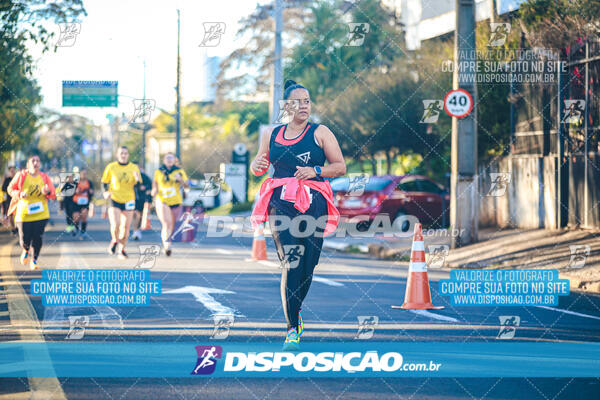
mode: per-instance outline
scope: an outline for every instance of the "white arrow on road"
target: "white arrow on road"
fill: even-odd
[[[213,313],[210,315],[234,315],[237,317],[245,317],[234,309],[224,305],[215,300],[210,294],[235,294],[235,292],[221,289],[197,286],[186,286],[181,288],[161,292],[164,294],[174,294],[189,293],[193,295],[198,302],[203,303],[201,304]]]

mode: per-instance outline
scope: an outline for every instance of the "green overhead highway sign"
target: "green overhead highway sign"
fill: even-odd
[[[62,81],[62,107],[118,107],[118,81]]]

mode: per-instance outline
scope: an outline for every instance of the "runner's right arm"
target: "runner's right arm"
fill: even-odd
[[[270,136],[272,135],[263,134],[256,157],[251,164],[251,169],[255,176],[262,176],[266,172],[268,168],[270,163],[268,159],[269,150],[270,144]]]

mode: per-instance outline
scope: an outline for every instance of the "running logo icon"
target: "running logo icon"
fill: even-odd
[[[505,43],[511,30],[511,23],[490,23],[491,32],[489,41],[488,45],[496,47],[499,46],[503,46]]]
[[[68,316],[69,320],[70,328],[65,339],[70,340],[75,340],[83,338],[85,329],[89,324],[89,316],[85,315],[80,315],[76,316]]]
[[[423,116],[419,122],[422,123],[437,123],[440,114],[442,110],[443,100],[423,100],[424,110]]]
[[[567,268],[571,269],[575,269],[584,267],[587,258],[590,254],[590,245],[570,245],[571,257]]]
[[[288,269],[292,269],[297,268],[301,260],[301,258],[304,254],[305,248],[303,245],[284,245],[284,256],[283,260],[282,265]]]
[[[357,316],[358,322],[358,330],[355,339],[366,340],[372,338],[374,334],[375,328],[378,324],[378,316]]]
[[[204,181],[204,185],[201,191],[203,196],[215,197],[219,194],[221,189],[221,185],[224,181],[223,176],[219,173],[204,173],[205,180]]]
[[[429,245],[428,248],[429,252],[427,262],[427,268],[441,268],[444,266],[446,258],[449,253],[449,245]]]
[[[510,339],[514,338],[516,331],[516,327],[520,326],[520,316],[499,316],[500,324],[500,329],[498,334],[497,339]]]
[[[234,322],[234,314],[215,314],[213,317],[214,325],[214,329],[212,334],[210,338],[220,340],[226,339],[229,335],[230,329]]]
[[[75,22],[71,23],[59,23],[60,34],[56,44],[57,47],[71,47],[75,44],[77,36],[81,31],[81,23]]]
[[[347,196],[360,196],[363,194],[366,187],[370,179],[369,174],[363,173],[351,173],[347,175],[349,180],[349,185],[347,193]]]
[[[134,114],[131,121],[133,123],[138,123],[145,124],[150,121],[152,111],[154,111],[157,102],[153,99],[133,99],[134,107]]]
[[[222,36],[225,32],[226,24],[223,22],[204,22],[203,24],[205,33],[202,41],[198,47],[215,47],[219,45]]]
[[[197,352],[198,358],[196,365],[194,369],[191,373],[191,375],[207,375],[211,374],[215,371],[217,363],[217,359],[220,359],[222,356],[222,346],[200,346],[196,346],[195,348]]]
[[[585,100],[564,100],[565,104],[564,116],[561,122],[566,123],[571,123],[576,124],[580,123],[583,119],[586,104]]]
[[[134,268],[152,268],[155,264],[158,257],[160,253],[160,246],[155,244],[151,245],[139,245],[139,251],[140,255],[137,263]]]
[[[288,99],[284,100],[279,100],[279,110],[278,115],[274,123],[282,124],[286,124],[292,121],[296,112],[298,111],[299,107],[299,100],[295,99]]]
[[[60,192],[61,196],[69,197],[74,195],[76,191],[76,183],[80,178],[80,173],[64,172],[60,172],[59,175],[60,185],[61,189],[67,182],[71,183],[70,187],[66,188]],[[69,177],[72,177],[72,180],[69,181]]]
[[[366,35],[370,32],[370,27],[369,23],[359,23],[353,22],[355,23],[348,23],[349,31],[349,39],[344,46],[361,46],[364,42]]]
[[[491,183],[492,183],[487,195],[495,197],[499,197],[504,195],[508,187],[508,185],[511,181],[511,177],[510,173],[490,173]]]

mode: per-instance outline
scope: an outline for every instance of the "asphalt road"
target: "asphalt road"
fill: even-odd
[[[214,310],[231,312],[235,317],[223,342],[281,342],[286,332],[279,291],[279,270],[271,240],[267,239],[269,250],[269,262],[249,262],[252,238],[243,237],[209,238],[201,231],[194,242],[175,244],[173,257],[158,256],[151,267],[152,279],[161,279],[163,294],[152,298],[151,305],[142,307],[43,307],[40,296],[28,296],[30,280],[41,276],[39,271],[31,272],[18,263],[19,247],[9,248],[12,275],[6,265],[2,271],[5,285],[20,285],[29,298],[37,325],[20,324],[9,315],[7,301],[0,296],[0,341],[29,340],[66,341],[69,333],[69,316],[87,316],[89,323],[80,341],[206,342],[215,332]],[[302,311],[306,328],[302,341],[357,341],[358,317],[377,316],[379,321],[370,340],[405,342],[496,342],[500,330],[499,316],[520,316],[520,323],[512,340],[533,342],[578,341],[600,342],[600,296],[575,293],[561,298],[558,306],[550,308],[530,307],[457,307],[449,305],[448,298],[437,295],[437,280],[448,277],[448,271],[436,270],[429,273],[434,305],[444,305],[445,309],[428,312],[391,309],[403,302],[408,263],[375,260],[362,255],[348,255],[325,249]],[[369,399],[373,398],[452,399],[541,399],[600,398],[600,379],[483,378],[309,379],[229,379],[61,378],[57,380],[67,399],[191,399],[218,398],[223,399],[318,398]],[[47,229],[40,265],[45,269],[76,268],[134,268],[140,261],[140,246],[160,243],[158,231],[144,232],[143,241],[129,243],[130,259],[123,261],[106,254],[109,238],[107,220],[94,219],[90,224],[88,237],[83,239],[64,233],[63,216],[53,215],[54,225]],[[25,378],[0,380],[0,399],[26,398],[33,382]]]

